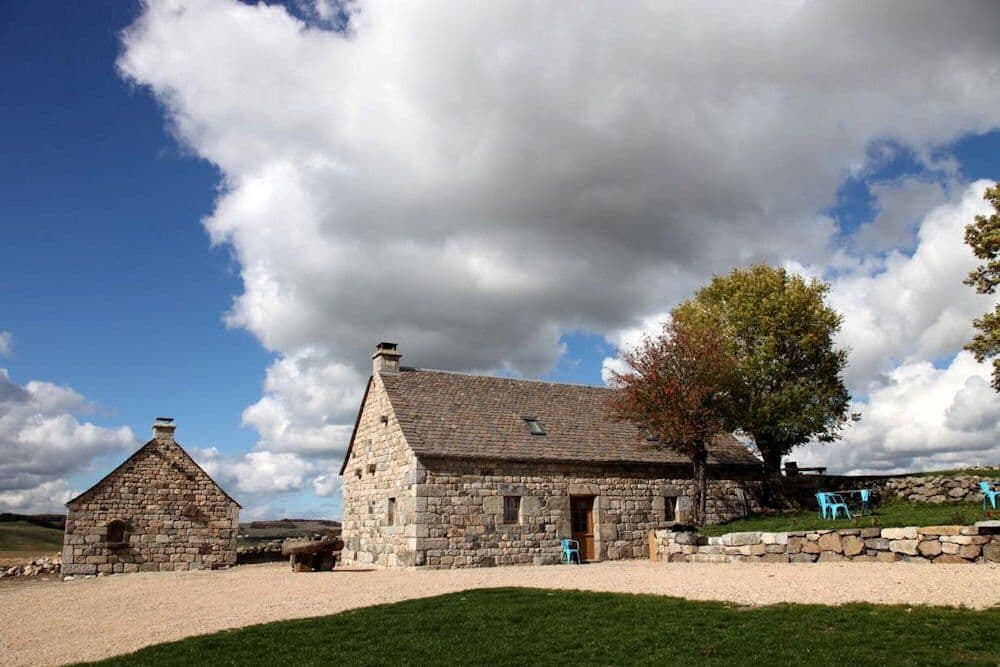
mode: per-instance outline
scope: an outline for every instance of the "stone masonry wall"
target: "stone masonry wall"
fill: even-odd
[[[732,533],[715,537],[702,536],[692,532],[654,531],[658,557],[665,560],[687,562],[728,562],[747,561],[780,562],[876,561],[880,562],[915,561],[952,563],[1000,562],[1000,521],[984,521],[971,526],[954,525],[894,528],[868,528],[769,533],[763,532]]]
[[[68,507],[61,572],[65,575],[80,575],[144,571],[201,569],[236,564],[236,540],[239,518],[239,506],[224,494],[204,472],[194,464],[170,436],[153,439],[117,471]],[[107,541],[108,524],[116,520],[125,523],[125,542],[113,544]]]
[[[417,534],[413,519],[416,499],[413,490],[419,471],[419,465],[404,436],[388,398],[379,374],[375,372],[359,420],[350,459],[346,463],[343,478],[343,523],[341,536],[345,543],[341,562],[390,566],[415,564],[415,539]],[[393,520],[389,522],[388,509],[390,497],[395,499]]]
[[[980,481],[987,481],[994,485],[1000,484],[1000,472],[985,470],[982,475],[967,475],[945,476],[936,475],[924,476],[895,477],[886,480],[883,487],[883,495],[893,496],[913,502],[943,503],[948,502],[982,502],[983,496],[979,487]]]
[[[415,486],[416,564],[437,567],[487,566],[509,564],[542,564],[558,562],[561,551],[560,538],[571,536],[570,495],[594,495],[595,551],[598,559],[640,558],[648,555],[648,530],[670,526],[665,519],[665,497],[678,497],[678,521],[686,521],[694,485],[686,466],[662,468],[553,463],[425,459],[420,474],[424,481]],[[758,481],[714,478],[709,480],[708,516],[711,522],[726,521],[757,510]],[[520,496],[520,521],[515,524],[503,524],[503,498],[506,494]]]

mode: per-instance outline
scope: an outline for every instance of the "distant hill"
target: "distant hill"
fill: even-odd
[[[240,542],[244,544],[298,537],[305,537],[316,534],[339,533],[341,525],[338,521],[315,519],[286,519],[263,521],[256,521],[240,524],[239,532]]]
[[[66,515],[62,514],[45,514],[27,515],[12,513],[0,513],[0,523],[23,522],[42,527],[51,528],[61,531],[65,529]]]
[[[63,528],[57,528],[23,520],[11,520],[5,517],[0,524],[0,565],[7,565],[20,563],[42,556],[50,556],[62,550],[63,538]]]

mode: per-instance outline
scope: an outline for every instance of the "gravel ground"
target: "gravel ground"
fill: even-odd
[[[145,573],[63,582],[41,582],[0,589],[0,664],[47,665],[95,659],[132,651],[144,646],[225,629],[285,619],[332,614],[348,609],[475,588],[516,586],[659,594],[702,600],[721,600],[754,606],[782,602],[837,604],[858,601],[907,604],[956,605],[983,608],[1000,604],[1000,566],[861,563],[789,564],[704,564],[621,561],[576,566],[512,567],[453,570],[398,570],[339,568],[332,572],[293,574],[285,564],[248,565],[220,572]]]

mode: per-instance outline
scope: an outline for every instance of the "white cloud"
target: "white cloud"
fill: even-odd
[[[268,368],[264,385],[265,395],[258,401],[243,412],[243,424],[254,426],[261,436],[257,446],[260,450],[289,451],[316,456],[342,456],[346,449],[351,430],[350,422],[356,413],[364,388],[364,377],[352,367],[332,360],[319,349],[305,349],[277,360]]]
[[[0,331],[0,356],[10,356],[13,348],[13,338],[11,333],[6,331]]]
[[[70,388],[39,381],[31,381],[22,386],[12,381],[6,369],[0,368],[0,508],[36,507],[44,505],[49,509],[61,502],[68,488],[63,478],[68,475],[86,470],[96,458],[111,454],[125,454],[135,449],[139,444],[128,427],[106,428],[77,418],[93,409],[84,397]]]
[[[833,472],[896,472],[995,463],[1000,460],[1000,400],[988,385],[989,368],[976,362],[968,352],[961,352],[946,368],[940,369],[925,361],[902,364],[888,374],[887,382],[871,393],[866,403],[859,403],[852,407],[864,411],[862,420],[848,429],[842,442],[830,445],[809,445],[794,452],[790,458],[798,460],[802,465],[828,465]]]
[[[541,373],[562,355],[561,334],[581,329],[614,338],[685,297],[714,274],[754,261],[790,263],[822,272],[836,267],[835,303],[848,315],[843,339],[855,348],[850,382],[867,388],[880,373],[955,351],[967,333],[974,294],[949,282],[969,264],[950,235],[972,210],[970,196],[932,212],[921,224],[915,256],[906,252],[921,208],[951,194],[913,180],[877,188],[882,214],[857,237],[860,251],[902,247],[885,258],[828,254],[839,230],[824,212],[847,174],[864,174],[873,142],[887,138],[929,163],[937,145],[1000,125],[996,4],[826,3],[778,2],[750,9],[744,4],[394,3],[357,2],[347,36],[304,24],[280,7],[218,0],[152,0],[125,36],[119,67],[126,78],[153,90],[180,141],[222,170],[224,189],[205,225],[214,243],[232,246],[245,284],[226,320],[249,331],[280,356],[268,371],[264,396],[243,415],[261,434],[257,453],[342,455],[373,343],[385,339],[400,341],[405,357],[428,367]],[[318,3],[312,13],[332,21],[333,5]]]
[[[316,469],[315,465],[293,453],[287,452],[255,451],[233,456],[222,455],[215,447],[201,449],[197,448],[191,449],[191,454],[210,476],[239,500],[243,494],[258,497],[298,491],[310,484]]]
[[[342,481],[337,473],[332,473],[319,476],[313,480],[313,489],[316,496],[325,497],[331,496],[340,491],[342,485]]]
[[[993,307],[994,297],[978,294],[961,282],[977,262],[971,251],[964,243],[964,228],[976,215],[987,210],[982,194],[989,181],[978,181],[957,194],[954,200],[932,209],[924,215],[917,234],[918,244],[911,256],[894,250],[881,262],[857,260],[833,279],[829,302],[846,316],[839,342],[851,350],[847,377],[853,393],[863,395],[896,365],[951,356],[972,337],[972,319]]]
[[[246,285],[228,320],[253,332],[270,348],[289,354],[314,344],[328,346],[338,361],[361,369],[371,344],[385,335],[405,343],[405,350],[428,365],[456,368],[510,368],[534,374],[553,365],[561,332],[573,326],[608,331],[681,297],[711,272],[750,260],[794,256],[809,262],[821,256],[834,228],[815,212],[831,201],[846,167],[864,164],[868,143],[883,136],[923,147],[997,124],[1000,114],[992,8],[841,6],[792,2],[771,4],[767,12],[691,4],[677,6],[472,3],[393,5],[358,2],[350,37],[306,26],[278,7],[230,2],[153,2],[126,35],[121,70],[159,95],[180,139],[224,171],[227,190],[205,224],[214,240],[234,246]]]
[[[0,508],[4,511],[25,514],[52,513],[65,513],[65,503],[80,492],[72,489],[64,479],[53,479],[28,488],[9,490],[0,489]]]

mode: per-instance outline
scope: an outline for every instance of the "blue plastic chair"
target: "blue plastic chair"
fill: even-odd
[[[826,494],[827,508],[832,513],[832,519],[836,520],[838,512],[838,510],[842,509],[849,520],[852,516],[847,505],[842,496],[832,493]]]
[[[817,500],[819,508],[819,518],[825,519],[828,512],[828,505],[827,494],[824,492],[817,492],[815,496]]]
[[[871,489],[862,489],[860,492],[860,496],[861,506],[860,511],[862,515],[866,514],[871,515],[872,511],[870,503],[871,493]]]
[[[571,563],[574,556],[575,556],[577,564],[581,564],[579,552],[579,542],[568,538],[564,538],[561,540],[562,546],[561,562]]]
[[[1000,495],[1000,491],[991,490],[989,482],[985,481],[981,481],[978,483],[983,494],[983,507],[984,511],[988,500],[993,509],[997,509],[997,499]]]

